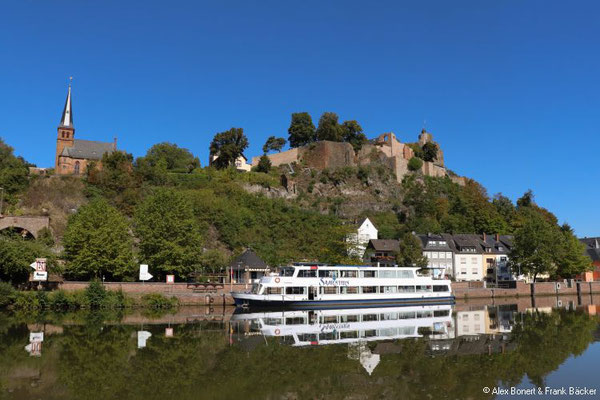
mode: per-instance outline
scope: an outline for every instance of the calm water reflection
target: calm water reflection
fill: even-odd
[[[484,387],[517,387],[573,385],[594,387],[600,349],[596,342],[600,337],[595,305],[581,306],[577,299],[536,299],[537,305],[528,299],[502,300],[502,304],[459,303],[455,306],[436,306],[316,311],[250,311],[241,313],[228,309],[182,308],[175,313],[161,314],[82,312],[67,314],[0,314],[0,399],[93,399],[250,398],[254,399],[373,398],[494,398],[482,392]]]

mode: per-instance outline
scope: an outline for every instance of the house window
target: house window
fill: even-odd
[[[478,269],[472,269],[472,274],[477,275],[478,273]]]
[[[461,275],[466,275],[467,274],[466,269],[461,269]]]
[[[471,259],[471,263],[473,264],[477,264],[477,259],[478,258],[474,257]]]

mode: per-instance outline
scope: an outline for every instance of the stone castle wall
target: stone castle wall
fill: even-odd
[[[414,151],[407,145],[399,141],[393,133],[385,133],[363,146],[359,152],[355,153],[351,145],[343,142],[322,141],[298,148],[294,148],[283,152],[268,155],[272,165],[277,166],[296,162],[303,163],[307,166],[318,169],[333,169],[347,166],[368,165],[373,162],[379,162],[389,166],[396,175],[397,181],[401,182],[405,175],[409,172],[408,165],[409,160],[414,157]],[[443,177],[448,175],[444,162],[443,153],[438,144],[438,158],[433,162],[424,162],[421,171],[425,176]],[[430,133],[422,131],[419,137],[419,144],[430,142],[435,143]],[[452,181],[460,185],[465,185],[465,177],[451,176]],[[252,157],[252,166],[258,165],[260,157]]]

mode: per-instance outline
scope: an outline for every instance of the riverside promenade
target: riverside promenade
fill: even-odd
[[[516,287],[511,289],[493,288],[485,288],[482,282],[452,282],[452,290],[457,300],[508,298],[525,298],[550,296],[590,297],[594,295],[598,298],[596,302],[600,305],[600,282],[540,282],[534,283],[516,282]],[[202,288],[186,283],[175,283],[171,284],[155,282],[104,282],[105,289],[117,291],[121,290],[131,296],[140,297],[146,294],[158,293],[170,297],[176,297],[182,305],[196,305],[225,306],[234,304],[230,291],[247,291],[251,286],[243,284],[230,284],[207,286]],[[88,282],[65,281],[59,284],[59,288],[66,291],[84,290],[88,286]]]

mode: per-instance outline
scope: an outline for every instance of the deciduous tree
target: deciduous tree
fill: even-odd
[[[320,118],[316,133],[318,140],[322,141],[324,140],[340,142],[343,141],[343,131],[341,126],[339,125],[338,120],[339,119],[337,114],[332,112],[324,112]]]
[[[235,164],[236,159],[242,155],[244,150],[248,147],[248,140],[244,133],[242,128],[231,128],[230,130],[216,134],[210,146],[210,155],[217,158],[212,161],[212,165],[219,169],[226,168]]]
[[[281,152],[282,149],[285,145],[287,141],[283,138],[279,138],[274,136],[270,136],[265,143],[262,149],[263,149],[263,153],[267,153],[270,151],[274,151]]]
[[[64,248],[64,257],[67,262],[65,273],[72,277],[88,279],[94,277],[100,278],[104,276],[108,279],[123,279],[132,277],[135,269],[132,250],[133,245],[127,220],[119,211],[102,198],[93,199],[89,204],[80,207],[76,214],[72,215],[69,219],[63,240]]]
[[[172,273],[183,279],[198,267],[200,259],[202,240],[190,201],[184,194],[178,191],[166,189],[160,189],[145,199],[138,207],[135,214],[135,231],[140,241],[140,261],[149,265],[151,272],[161,277]]]
[[[354,120],[349,121],[344,121],[341,127],[343,140],[351,144],[357,153],[367,141],[367,138],[363,131],[362,127]]]
[[[410,233],[406,233],[401,238],[399,244],[399,250],[396,257],[396,260],[399,267],[411,267],[426,268],[428,265],[428,260],[424,255],[418,238]]]
[[[291,117],[291,123],[288,130],[290,146],[294,148],[303,146],[316,141],[317,140],[315,127],[310,116],[307,112],[300,112],[298,113],[293,113]]]

